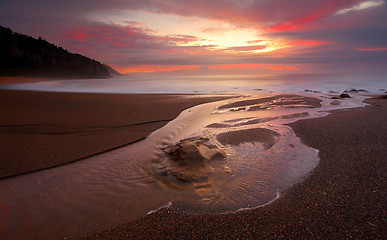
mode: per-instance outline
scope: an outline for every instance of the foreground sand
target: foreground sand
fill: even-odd
[[[323,118],[300,121],[290,124],[298,136],[308,145],[319,150],[321,161],[319,165],[308,177],[303,183],[294,186],[283,194],[281,198],[269,205],[259,209],[226,215],[191,215],[187,213],[178,213],[180,207],[188,207],[175,204],[170,208],[162,210],[148,216],[129,223],[85,238],[86,239],[188,239],[192,238],[203,239],[347,239],[382,239],[387,236],[386,209],[385,202],[387,198],[386,189],[387,157],[387,100],[369,100],[373,105],[359,110],[339,111]]]
[[[130,144],[144,138],[173,119],[183,110],[198,104],[228,98],[226,97],[218,97],[186,95],[138,94],[118,94],[64,93],[22,91],[9,91],[1,90],[0,95],[0,178],[51,167],[82,159],[89,156]]]

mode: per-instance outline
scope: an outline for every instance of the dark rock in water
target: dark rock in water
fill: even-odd
[[[379,91],[386,91],[386,89],[379,89]]]
[[[339,98],[351,98],[351,96],[350,95],[346,93],[343,93],[339,95]]]
[[[369,92],[367,90],[363,89],[356,89],[352,88],[348,90],[343,91],[346,93],[349,93],[347,92],[352,93],[367,92]]]
[[[313,91],[313,93],[321,93],[321,91]]]
[[[329,93],[339,93],[336,91],[331,91],[333,90],[329,91]]]
[[[263,91],[263,89],[252,89],[255,91]]]
[[[313,90],[307,89],[303,90],[306,92],[313,92]]]

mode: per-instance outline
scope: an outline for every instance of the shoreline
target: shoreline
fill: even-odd
[[[42,78],[36,77],[31,77],[13,76],[0,76],[0,84],[8,84],[23,83],[36,82],[45,81],[56,80],[51,78],[47,78],[41,77]]]
[[[365,102],[372,104],[363,108],[337,110],[325,117],[301,120],[288,125],[306,145],[319,150],[320,163],[303,181],[279,193],[282,196],[260,207],[237,212],[213,215],[207,214],[191,215],[189,206],[177,201],[170,206],[161,208],[142,218],[84,237],[84,239],[136,239],[151,238],[155,239],[196,237],[213,239],[226,238],[284,238],[301,239],[359,238],[380,239],[386,235],[386,209],[383,203],[387,197],[384,180],[386,176],[387,136],[387,101],[380,99],[369,99]],[[220,96],[172,94],[135,94],[67,93],[0,90],[0,109],[7,113],[0,121],[0,140],[3,147],[0,152],[0,158],[2,162],[10,159],[2,157],[7,153],[17,158],[36,155],[35,163],[43,163],[42,158],[52,159],[50,154],[55,150],[58,156],[67,156],[74,152],[77,147],[84,153],[106,145],[128,140],[128,136],[141,141],[142,134],[146,136],[170,121],[168,116],[179,115],[184,109],[201,103],[230,98],[230,96]],[[59,149],[49,149],[60,144]],[[17,147],[17,152],[8,146]],[[28,165],[28,160],[20,163]]]
[[[0,90],[0,110],[3,114],[0,120],[0,171],[0,179],[6,178],[66,164],[128,145],[143,139],[175,118],[184,110],[199,104],[230,98],[230,95],[224,96],[184,94],[129,94],[45,92],[17,90]]]
[[[206,214],[200,215],[192,215],[188,213],[179,213],[179,204],[174,204],[169,208],[160,210],[150,215],[84,238],[85,239],[136,239],[149,238],[156,239],[196,237],[213,239],[226,238],[258,238],[262,239],[273,238],[310,239],[346,239],[350,238],[363,239],[381,239],[387,234],[386,223],[386,208],[384,203],[387,197],[385,180],[386,176],[387,136],[387,129],[385,125],[387,121],[387,101],[380,99],[367,99],[366,102],[372,105],[359,109],[333,111],[327,116],[320,118],[302,120],[288,124],[302,141],[309,146],[319,150],[320,163],[302,182],[281,193],[281,197],[269,205],[253,210],[248,210],[231,214],[213,215]]]

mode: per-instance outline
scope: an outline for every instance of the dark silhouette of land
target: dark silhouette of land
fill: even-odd
[[[11,29],[0,26],[0,76],[19,76],[26,77],[65,78],[106,78],[111,77],[115,73],[119,74],[109,67],[97,61],[78,54],[71,53],[61,47],[56,46],[39,37],[38,39],[11,31]]]

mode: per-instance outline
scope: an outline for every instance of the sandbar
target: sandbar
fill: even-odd
[[[166,124],[180,114],[183,110],[202,103],[229,98],[230,96],[153,94],[122,94],[80,93],[46,92],[33,91],[0,90],[0,178],[7,177],[61,165],[124,146],[143,139],[153,132]]]

